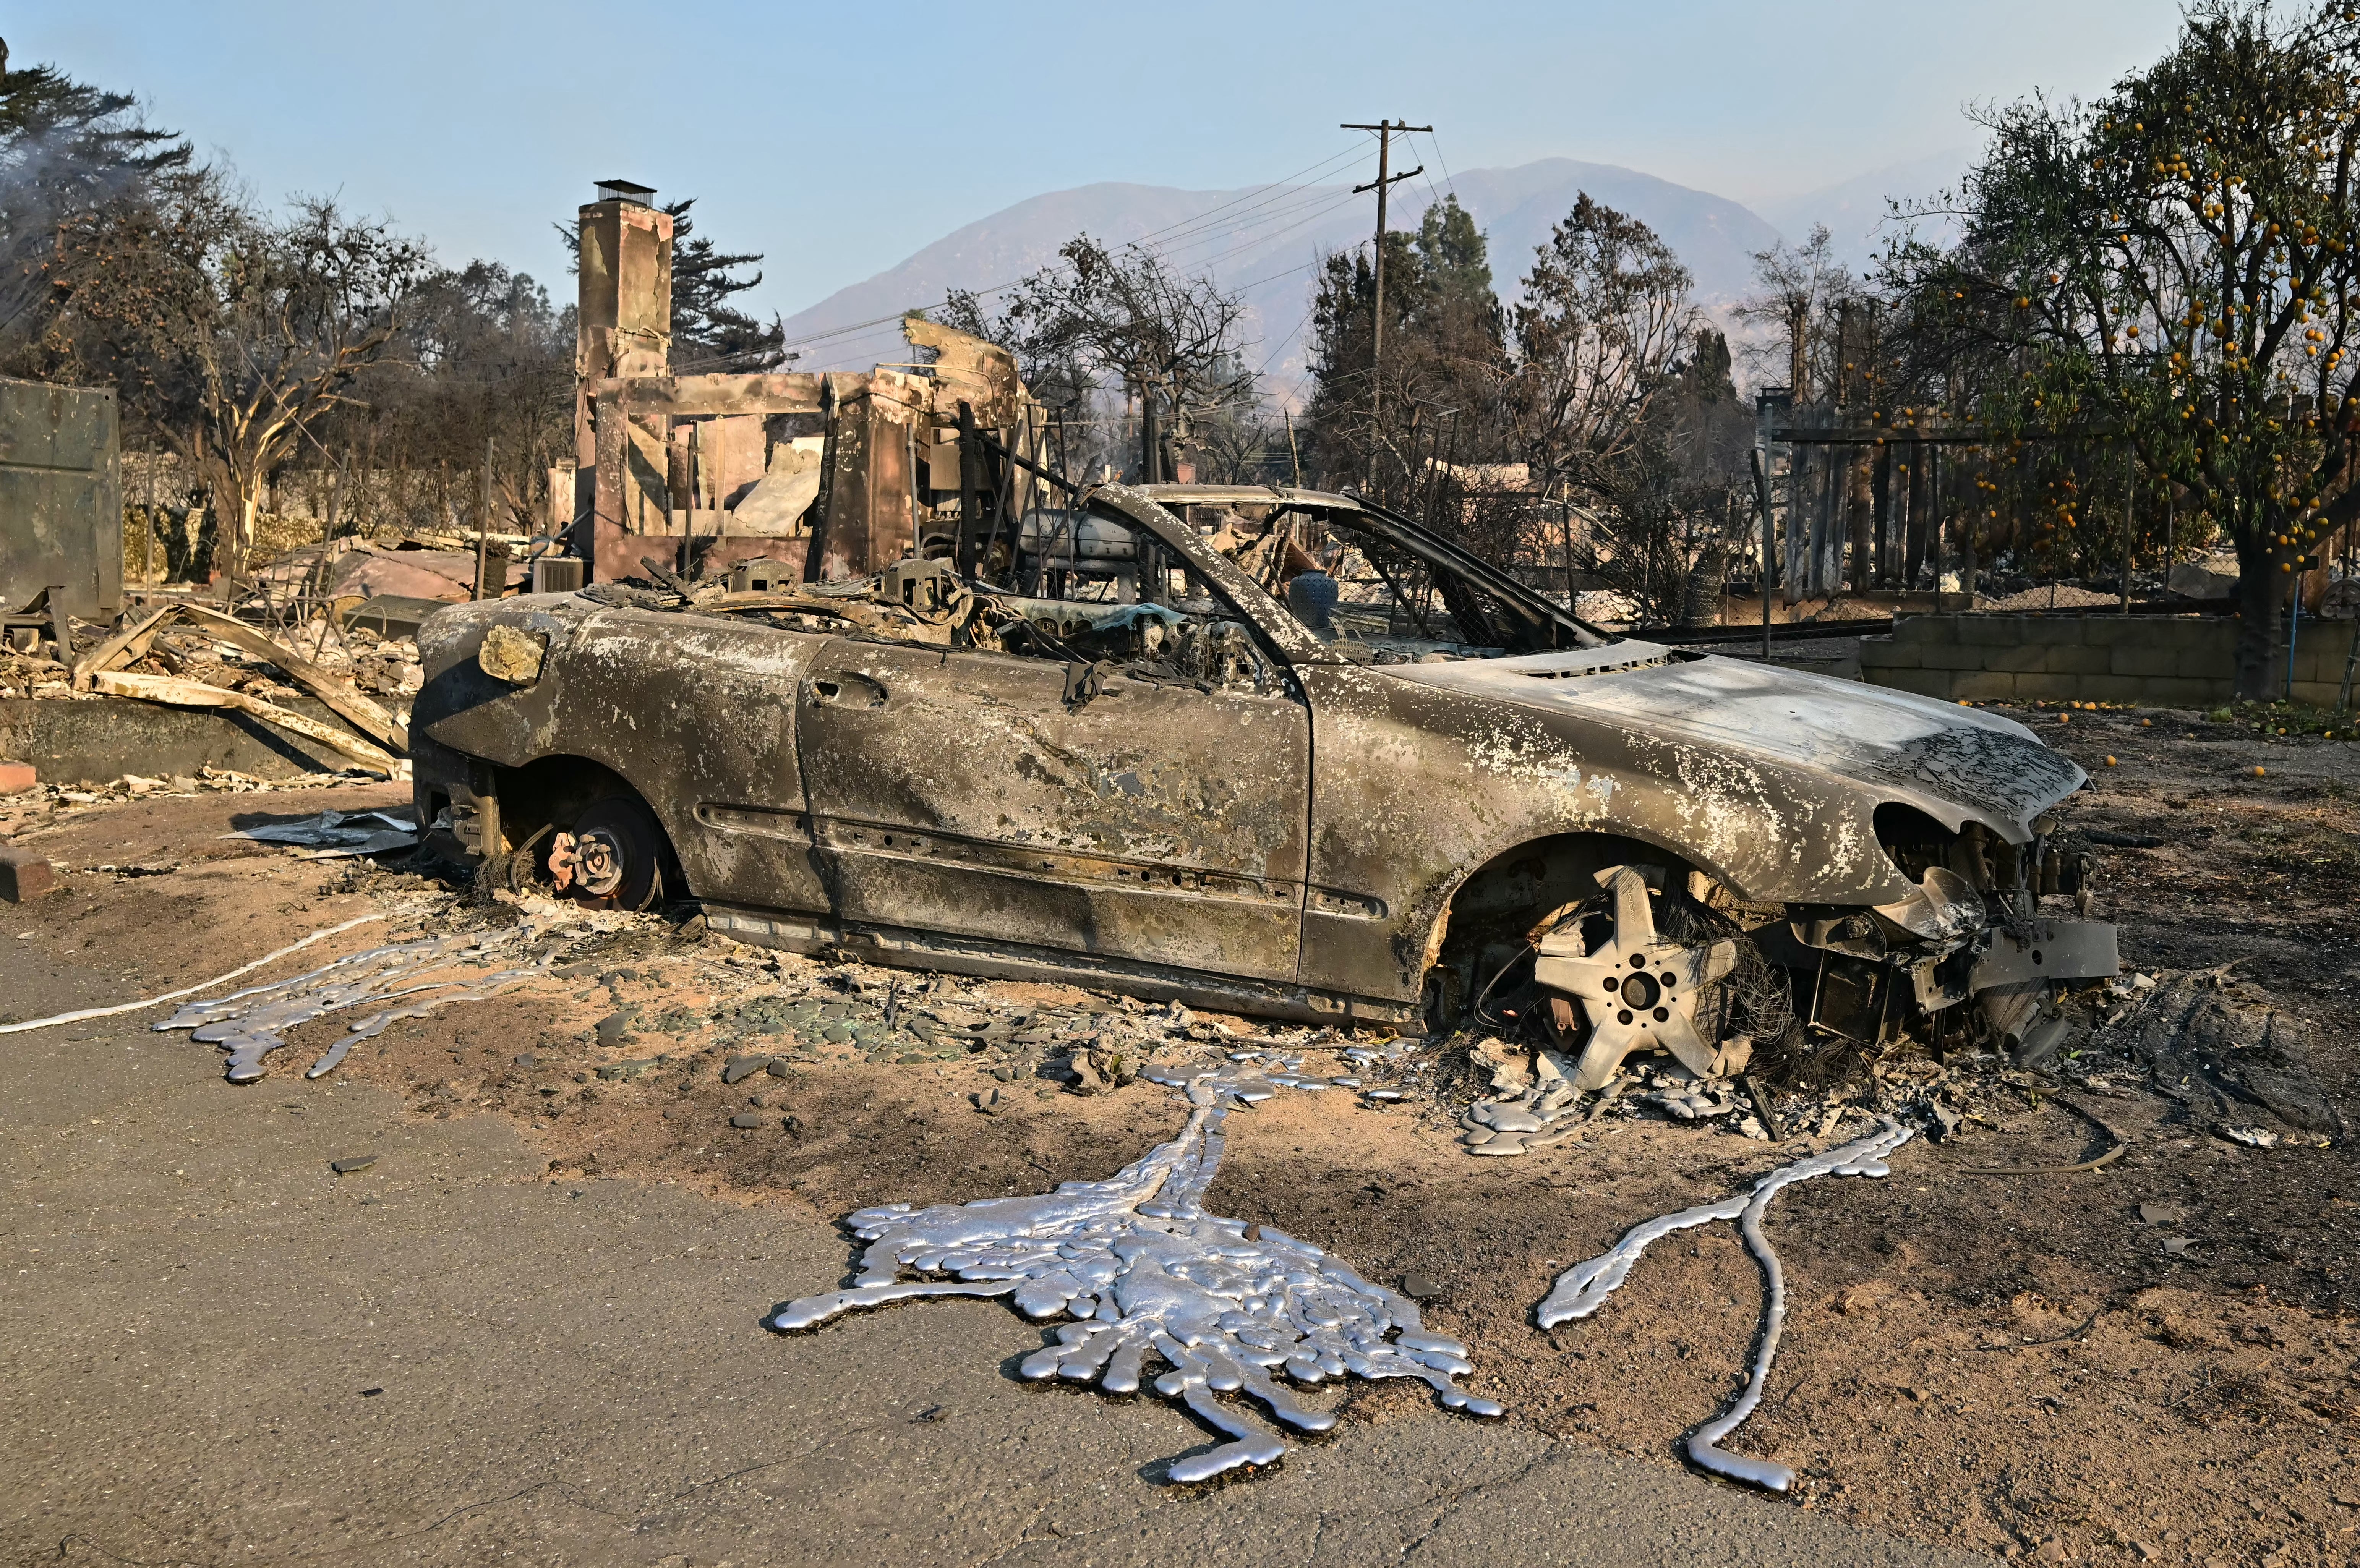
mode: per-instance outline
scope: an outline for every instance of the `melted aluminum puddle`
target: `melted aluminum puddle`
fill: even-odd
[[[285,1033],[319,1017],[375,1003],[393,1003],[360,1019],[305,1072],[313,1080],[337,1068],[356,1043],[375,1037],[400,1018],[422,1017],[448,1005],[493,997],[543,972],[539,964],[487,972],[479,966],[495,953],[538,934],[529,924],[497,931],[479,931],[376,948],[343,957],[310,973],[211,1000],[186,1003],[170,1018],[153,1026],[156,1030],[192,1029],[195,1040],[220,1045],[228,1054],[225,1072],[229,1083],[252,1083],[264,1076],[266,1058],[286,1045]]]
[[[1269,1228],[1203,1213],[1202,1199],[1218,1170],[1229,1104],[1268,1099],[1279,1086],[1329,1087],[1333,1080],[1199,1067],[1186,1076],[1158,1070],[1150,1078],[1183,1089],[1191,1112],[1182,1131],[1107,1181],[1063,1182],[1053,1193],[913,1208],[899,1203],[857,1211],[845,1223],[864,1243],[853,1287],[782,1304],[764,1323],[781,1333],[813,1329],[847,1312],[925,1296],[1012,1296],[1018,1310],[1034,1320],[1066,1315],[1055,1340],[1021,1363],[1024,1377],[1092,1382],[1110,1395],[1137,1393],[1151,1353],[1170,1367],[1152,1386],[1232,1440],[1168,1465],[1173,1482],[1202,1482],[1242,1465],[1270,1465],[1288,1452],[1284,1441],[1217,1394],[1244,1394],[1296,1432],[1327,1432],[1337,1417],[1299,1404],[1272,1373],[1308,1385],[1343,1377],[1418,1378],[1432,1386],[1444,1407],[1483,1418],[1502,1415],[1499,1402],[1469,1395],[1453,1379],[1473,1370],[1461,1343],[1424,1330],[1415,1302],[1365,1279],[1317,1247]],[[901,1279],[903,1268],[937,1278]]]
[[[1910,1129],[1881,1117],[1878,1131],[1770,1172],[1756,1182],[1751,1192],[1646,1221],[1627,1232],[1609,1251],[1565,1271],[1536,1312],[1541,1328],[1593,1315],[1625,1280],[1648,1245],[1669,1234],[1716,1221],[1735,1220],[1767,1283],[1759,1345],[1747,1387],[1726,1413],[1699,1428],[1686,1443],[1689,1460],[1710,1473],[1784,1494],[1794,1483],[1794,1471],[1777,1463],[1727,1453],[1716,1445],[1747,1419],[1761,1401],[1780,1339],[1786,1312],[1783,1270],[1759,1223],[1771,1200],[1786,1186],[1823,1175],[1882,1177],[1890,1172],[1885,1160],[1912,1136]]]

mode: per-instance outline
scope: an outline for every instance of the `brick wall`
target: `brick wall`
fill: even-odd
[[[1951,701],[2096,701],[2205,707],[2231,700],[2236,621],[2216,616],[2126,616],[2101,613],[2084,616],[1972,615],[1919,615],[1902,619],[1890,637],[1863,638],[1860,658],[1864,681]],[[2355,625],[2307,619],[2302,625],[2295,661],[2293,696],[2299,702],[2331,707],[2335,702]],[[2284,691],[2283,649],[2272,663],[2272,693]]]

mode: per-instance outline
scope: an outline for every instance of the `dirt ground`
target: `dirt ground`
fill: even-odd
[[[2360,1183],[2352,1146],[2243,1148],[2161,1096],[2092,1090],[2129,1149],[2103,1171],[2035,1176],[1973,1175],[1970,1168],[2083,1160],[2106,1141],[2036,1090],[1943,1143],[1910,1142],[1883,1181],[1823,1179],[1781,1195],[1767,1226],[1784,1262],[1793,1312],[1766,1402],[1731,1446],[1786,1462],[1803,1475],[1793,1504],[1933,1544],[2047,1561],[2324,1563],[2360,1560],[2360,1280],[2355,1278]],[[873,1203],[958,1201],[1107,1175],[1179,1126],[1173,1092],[1144,1082],[1085,1098],[1031,1066],[1059,1040],[1152,1026],[1145,1007],[1056,987],[961,986],[765,954],[650,920],[598,939],[522,991],[396,1026],[355,1051],[340,1075],[400,1092],[417,1117],[501,1116],[530,1136],[557,1183],[592,1174],[658,1177],[737,1202],[834,1216]],[[1541,1333],[1532,1312],[1557,1273],[1648,1216],[1728,1193],[1808,1149],[1650,1120],[1600,1124],[1580,1141],[1511,1161],[1469,1159],[1441,1107],[1289,1092],[1233,1120],[1212,1211],[1272,1224],[1335,1250],[1372,1279],[1431,1280],[1430,1323],[1472,1345],[1471,1389],[1505,1400],[1512,1423],[1678,1468],[1677,1442],[1734,1393],[1759,1317],[1761,1277],[1727,1225],[1661,1242],[1597,1318]],[[2095,912],[2121,922],[2125,960],[2145,972],[2226,963],[2318,1027],[2320,1083],[2350,1120],[2360,1026],[2360,747],[2148,710],[2014,712],[2089,768],[2096,786],[2066,808],[2074,825],[2154,845],[2108,848]],[[406,799],[401,789],[358,788],[0,808],[0,832],[62,866],[64,891],[1,918],[0,937],[118,971],[126,996],[190,983],[342,919],[389,915],[268,973],[403,935],[516,919],[512,907],[472,905],[419,877],[219,838],[230,826]],[[982,1053],[866,1030],[881,986],[889,1007],[936,1003],[1034,1014],[1015,1038]],[[326,1019],[301,1027],[255,1095],[300,1104],[302,1065],[339,1031]],[[1348,1421],[1431,1420],[1421,1391],[1352,1384]],[[775,1052],[779,1065],[726,1085],[726,1062]],[[1196,1040],[1256,1024],[1196,1018]]]

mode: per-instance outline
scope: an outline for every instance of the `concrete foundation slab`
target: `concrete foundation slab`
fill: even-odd
[[[81,699],[0,699],[0,755],[29,764],[44,782],[71,786],[104,785],[130,774],[157,778],[193,776],[207,766],[268,779],[343,770],[351,761],[326,746],[285,734],[245,713],[228,711],[180,709],[125,698],[104,696]],[[304,696],[279,700],[278,704],[342,728],[344,723],[322,703]]]

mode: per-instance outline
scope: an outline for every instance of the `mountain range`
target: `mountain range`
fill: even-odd
[[[856,368],[897,357],[899,314],[912,307],[934,307],[953,289],[982,292],[987,313],[1006,302],[1005,287],[1054,261],[1058,247],[1081,232],[1110,245],[1140,244],[1184,273],[1205,273],[1242,294],[1249,314],[1245,334],[1268,382],[1285,389],[1303,378],[1314,268],[1322,255],[1364,244],[1373,228],[1372,199],[1344,185],[1285,185],[1235,191],[1196,191],[1109,181],[1032,197],[957,229],[876,276],[837,291],[784,321],[800,369]],[[1740,202],[1622,167],[1562,158],[1458,172],[1447,184],[1488,235],[1495,288],[1510,298],[1534,254],[1582,193],[1647,222],[1671,246],[1693,274],[1699,304],[1724,307],[1748,291],[1754,254],[1828,223],[1840,257],[1856,267],[1875,251],[1886,196],[1924,196],[1953,178],[1967,156],[1958,150],[1902,164],[1772,204],[1767,217]],[[1389,227],[1413,229],[1426,206],[1440,199],[1446,183],[1432,172],[1393,188]]]

